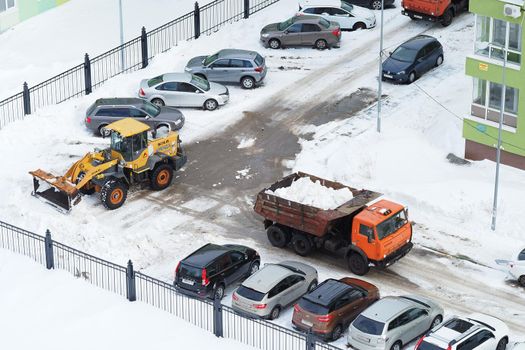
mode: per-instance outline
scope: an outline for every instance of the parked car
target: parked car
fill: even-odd
[[[463,349],[474,350],[505,350],[509,340],[508,336],[509,330],[505,323],[494,317],[477,313],[464,318],[458,317],[453,317],[447,320],[437,327],[433,329],[420,339],[413,350],[459,350]]]
[[[370,29],[376,26],[376,19],[374,14],[371,10],[361,7],[348,4],[340,0],[319,0],[315,1],[305,1],[302,6],[302,10],[299,11],[298,16],[305,15],[317,15],[329,21],[338,23],[341,29],[344,30]]]
[[[496,260],[496,263],[503,266],[507,271],[511,279],[518,281],[521,286],[525,287],[525,248],[517,256],[516,260]]]
[[[212,111],[228,102],[229,98],[229,90],[224,86],[213,82],[209,82],[201,77],[188,73],[168,73],[149,79],[141,80],[138,96],[147,100],[160,107],[166,105],[180,107],[200,107]]]
[[[321,50],[332,47],[339,47],[341,36],[341,30],[339,24],[328,21],[322,17],[309,15],[295,16],[281,23],[273,23],[266,26],[261,30],[260,39],[264,46],[274,49],[289,46],[311,46]]]
[[[294,302],[306,293],[311,291],[317,287],[318,281],[318,274],[315,268],[303,263],[292,261],[286,261],[276,264],[268,264],[244,281],[241,285],[232,295],[232,308],[236,311],[258,317],[272,319],[278,318],[282,310]]]
[[[224,245],[218,245],[209,243],[200,248],[178,263],[175,273],[174,286],[182,293],[202,298],[207,298],[222,299],[227,287],[248,277],[258,271],[260,264],[260,256],[255,250],[245,246],[228,244]]]
[[[130,117],[135,119],[148,125],[154,130],[165,127],[171,130],[178,130],[183,127],[185,120],[184,116],[179,110],[172,107],[160,107],[142,99],[138,98],[107,98],[103,99],[99,99],[87,109],[85,123],[87,128],[96,133],[102,134],[104,127],[118,120]]]
[[[235,49],[223,49],[214,54],[207,56],[198,56],[191,59],[186,66],[185,71],[196,75],[213,82],[230,83],[240,83],[241,87],[247,89],[251,89],[261,84],[267,73],[267,69],[264,58],[258,52]]]
[[[382,1],[380,0],[341,0],[345,3],[349,5],[355,5],[372,9],[376,10],[380,10],[381,8]],[[299,10],[301,10],[303,6],[318,2],[316,1],[318,0],[300,0],[299,3]],[[384,2],[384,6],[385,8],[389,7],[393,7],[395,3],[395,0],[383,0]]]
[[[304,331],[310,331],[327,341],[332,341],[338,339],[346,328],[357,316],[362,311],[378,300],[380,296],[378,288],[372,284],[359,279],[349,278],[343,278],[339,280],[331,279],[326,280],[311,292],[303,296],[294,307],[294,310],[292,322],[295,328]]]
[[[361,350],[367,350],[371,349],[382,350],[400,350],[406,345],[432,328],[440,324],[443,319],[443,308],[434,302],[426,298],[419,296],[406,296],[394,297],[390,296],[381,299],[363,312],[353,321],[350,327],[348,337],[348,343],[351,348]]]
[[[444,60],[443,48],[441,44],[436,38],[425,35],[419,35],[402,44],[382,63],[382,76],[383,80],[388,80],[401,83],[411,83],[428,71],[435,67],[440,66]]]

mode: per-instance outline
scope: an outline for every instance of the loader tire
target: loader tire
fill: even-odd
[[[150,186],[152,190],[160,191],[170,186],[173,176],[173,169],[170,165],[166,164],[162,164],[155,167],[150,176]]]
[[[123,205],[127,197],[127,188],[121,181],[114,179],[107,181],[103,186],[101,190],[101,200],[106,209],[113,210],[119,208]]]

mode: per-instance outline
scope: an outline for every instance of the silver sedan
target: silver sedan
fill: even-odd
[[[426,298],[415,295],[410,296],[388,297],[382,298],[360,314],[351,324],[348,335],[348,344],[350,348],[360,350],[398,350],[429,330],[442,322],[444,313],[443,308],[434,302]]]
[[[285,261],[278,264],[267,264],[263,268],[243,282],[239,288],[232,294],[232,306],[234,310],[241,313],[263,318],[274,319],[278,318],[282,310],[294,302],[306,293],[315,289],[318,283],[318,274],[315,268],[299,262],[291,261]]]
[[[168,73],[149,79],[141,80],[138,96],[160,106],[193,107],[200,107],[209,110],[214,110],[219,106],[223,105],[229,101],[229,92],[227,88],[220,84],[207,81],[207,80],[189,73]]]

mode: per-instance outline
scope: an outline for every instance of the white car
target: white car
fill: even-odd
[[[459,350],[463,349],[476,350],[505,350],[509,340],[508,336],[509,330],[506,324],[502,321],[494,317],[479,313],[476,313],[464,318],[460,317],[452,317],[430,331],[417,342],[414,350]]]
[[[518,255],[516,260],[508,261],[510,260],[496,260],[496,263],[500,265],[505,267],[511,279],[516,280],[521,286],[525,287],[525,249],[523,249]]]
[[[301,0],[299,4],[300,11],[296,15],[317,15],[322,17],[329,21],[336,22],[339,24],[342,30],[370,29],[376,26],[376,19],[374,14],[371,10],[361,7],[349,4],[340,0]]]

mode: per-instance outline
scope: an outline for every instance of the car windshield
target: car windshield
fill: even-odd
[[[398,230],[404,225],[408,222],[405,210],[401,210],[396,214],[377,225],[377,234],[379,239],[381,240],[396,232]]]
[[[181,278],[191,277],[190,278],[199,280],[201,278],[202,274],[202,269],[191,266],[185,264],[181,264],[179,272]]]
[[[149,80],[148,79],[147,85],[148,83],[148,87],[151,87],[159,84],[163,82],[163,76],[158,76],[153,78]]]
[[[207,66],[216,60],[217,60],[218,56],[218,53],[211,55],[206,57],[203,62],[203,65],[206,66]]]
[[[350,13],[353,11],[353,5],[343,2],[341,4],[341,8]]]
[[[281,31],[285,30],[287,28],[294,23],[294,19],[292,18],[291,18],[287,20],[278,24],[278,29]]]
[[[323,305],[312,302],[304,298],[301,298],[298,303],[300,307],[304,310],[314,314],[321,315],[325,315],[329,313],[330,312],[328,307]]]
[[[330,26],[330,22],[327,20],[323,18],[320,18],[319,20],[319,24],[323,26],[323,27],[328,29]]]
[[[255,62],[259,67],[263,65],[264,61],[263,57],[258,54],[257,54],[254,61],[255,61]]]
[[[210,85],[208,81],[207,80],[195,75],[192,75],[192,79],[191,79],[190,83],[195,86],[202,90],[207,91],[211,90],[210,89]]]
[[[417,50],[408,48],[401,46],[394,51],[390,57],[396,60],[406,62],[414,62],[415,58],[417,54]]]
[[[370,319],[362,315],[359,315],[355,320],[353,323],[353,326],[360,331],[367,334],[374,335],[381,335],[383,331],[385,324],[381,322]]]
[[[144,101],[143,108],[146,113],[151,116],[154,117],[158,116],[160,113],[160,108],[151,103],[147,101]]]
[[[421,350],[445,350],[445,349],[434,344],[430,343],[426,341],[422,341],[419,346],[418,349]]]
[[[236,293],[241,296],[250,300],[255,301],[260,301],[264,298],[265,294],[257,291],[253,289],[241,285],[237,290]]]

